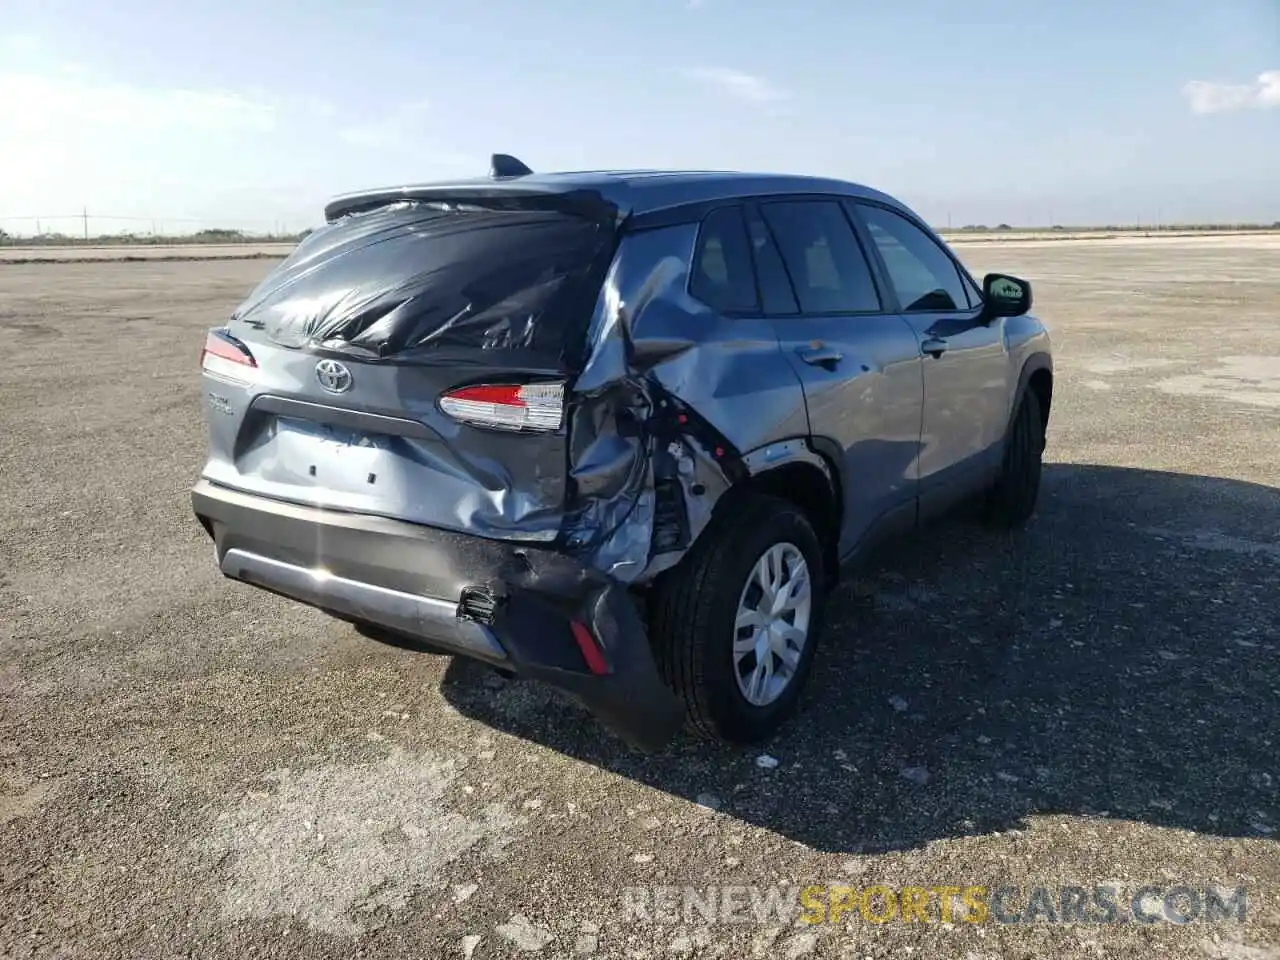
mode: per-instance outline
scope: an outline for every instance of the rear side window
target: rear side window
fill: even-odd
[[[878,312],[881,306],[869,266],[855,234],[839,204],[834,201],[790,201],[763,203],[761,210],[776,240],[803,313]]]
[[[691,295],[716,310],[725,313],[757,311],[759,306],[749,242],[741,209],[737,206],[720,208],[710,213],[702,222],[695,251],[689,288]]]
[[[904,312],[956,311],[968,308],[969,299],[957,268],[950,256],[921,229],[904,217],[880,207],[859,204],[858,209],[883,260]]]

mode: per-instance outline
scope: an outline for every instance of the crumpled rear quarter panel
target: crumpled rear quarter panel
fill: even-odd
[[[349,215],[313,234],[246,299],[229,326],[260,358],[262,379],[244,388],[207,380],[212,451],[204,476],[217,483],[270,497],[397,518],[484,537],[551,544],[619,582],[640,582],[675,564],[701,532],[723,492],[749,474],[742,455],[772,441],[808,435],[802,391],[768,320],[722,317],[686,293],[697,224],[682,224],[617,236],[616,223],[545,208],[459,212],[437,203],[409,202]],[[437,397],[458,384],[522,380],[563,379],[569,384],[564,427],[553,434],[512,434],[460,424],[440,411]],[[427,428],[421,435],[367,437],[325,408],[410,420]],[[350,365],[357,386],[338,399],[318,390],[313,372],[318,359],[333,356]],[[316,404],[314,419],[301,426],[271,412],[273,397]],[[330,438],[348,462],[316,465],[301,431]],[[343,447],[344,439],[375,448],[361,452]],[[287,457],[279,441],[287,433],[294,447]]]
[[[570,541],[589,551],[596,566],[623,581],[642,581],[675,564],[704,528],[719,497],[749,474],[742,455],[776,439],[808,435],[808,424],[799,380],[781,353],[773,325],[762,318],[724,318],[689,295],[686,286],[698,225],[683,224],[626,235],[600,296],[589,339],[590,352],[576,388],[571,471],[578,496],[577,511],[566,518]]]

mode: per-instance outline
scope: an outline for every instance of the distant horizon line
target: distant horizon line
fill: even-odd
[[[262,230],[240,227],[204,227],[183,232],[118,231],[112,232],[86,232],[79,235],[58,231],[43,231],[36,233],[6,231],[0,226],[0,245],[19,246],[25,242],[37,246],[127,245],[131,243],[147,246],[164,243],[215,244],[296,242],[318,227],[289,230],[279,221],[274,229]],[[1071,235],[1076,234],[1229,233],[1280,232],[1280,221],[1224,221],[1092,224],[967,224],[960,226],[931,226],[940,235],[950,237],[1013,234]],[[7,219],[36,219],[32,218],[0,218],[0,225]]]

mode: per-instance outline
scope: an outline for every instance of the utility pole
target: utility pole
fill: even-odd
[[[86,242],[89,240],[87,205],[83,210],[82,214],[83,218],[83,237]]]

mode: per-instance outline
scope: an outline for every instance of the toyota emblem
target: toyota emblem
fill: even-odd
[[[317,378],[322,388],[331,393],[337,394],[345,392],[350,389],[353,379],[350,370],[341,362],[331,359],[322,359],[316,365],[315,369]]]

